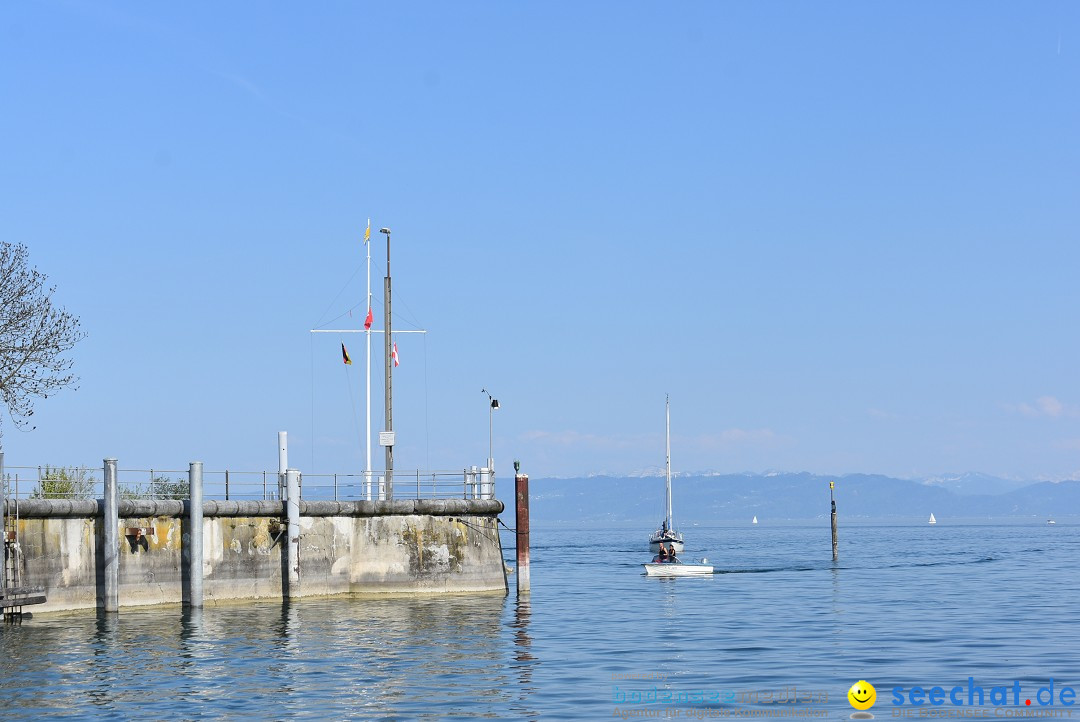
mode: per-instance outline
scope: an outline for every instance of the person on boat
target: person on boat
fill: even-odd
[[[664,563],[668,561],[669,557],[668,551],[663,542],[661,542],[659,548],[659,553],[657,559],[660,563]]]
[[[673,563],[677,561],[676,554],[676,549],[673,542],[669,556],[669,561]]]

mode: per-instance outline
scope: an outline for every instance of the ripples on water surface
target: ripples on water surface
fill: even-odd
[[[512,595],[376,600],[310,600],[286,606],[268,603],[213,607],[188,615],[175,608],[128,610],[109,618],[91,614],[45,615],[0,629],[0,717],[217,718],[221,717],[398,719],[487,717],[613,719],[616,694],[656,688],[677,693],[796,689],[828,693],[830,718],[849,717],[846,690],[858,679],[870,680],[878,689],[877,718],[889,716],[889,687],[966,685],[969,675],[986,688],[1019,680],[1026,690],[1048,683],[1080,687],[1076,564],[1080,526],[1064,524],[874,525],[841,526],[840,564],[832,565],[827,522],[813,526],[691,527],[684,559],[707,555],[719,573],[704,579],[655,579],[642,576],[646,530],[533,530],[532,598],[520,604]],[[624,675],[665,674],[656,682],[626,679]],[[723,703],[693,709],[723,711]]]

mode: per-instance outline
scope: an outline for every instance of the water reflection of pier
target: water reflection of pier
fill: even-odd
[[[163,689],[169,702],[184,706],[186,717],[219,716],[417,719],[437,715],[534,719],[538,717],[535,623],[528,606],[498,594],[364,599],[308,599],[275,605],[253,604],[217,605],[164,616],[155,608],[125,610],[122,614],[43,616],[32,624],[0,631],[0,695],[11,718],[26,718],[30,711],[132,718],[152,707],[146,690]]]
[[[528,704],[533,694],[537,692],[533,679],[533,669],[539,662],[532,650],[533,641],[529,632],[531,615],[531,603],[528,595],[519,595],[516,602],[513,620],[510,625],[513,629],[514,656],[511,666],[516,673],[518,686],[517,703],[511,705],[514,712],[526,719],[535,719],[539,712]]]

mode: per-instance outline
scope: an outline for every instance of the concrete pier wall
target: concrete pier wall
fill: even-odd
[[[503,504],[497,500],[454,500],[300,502],[299,589],[290,596],[360,595],[474,592],[507,593],[507,583],[497,523]],[[104,504],[99,500],[37,500],[8,502],[7,513],[18,515],[19,562],[23,585],[46,587],[47,604],[34,606],[34,613],[104,607]],[[284,550],[287,543],[284,503],[277,501],[203,501],[202,534],[203,597],[206,604],[245,599],[281,600],[289,592]],[[118,595],[120,607],[188,602],[190,595],[188,501],[118,501]]]

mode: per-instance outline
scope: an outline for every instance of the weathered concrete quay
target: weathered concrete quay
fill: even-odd
[[[393,593],[508,593],[497,519],[504,505],[493,498],[431,499],[400,499],[376,501],[302,501],[298,489],[299,472],[288,470],[286,501],[235,501],[201,500],[201,463],[191,469],[191,500],[116,499],[116,483],[106,469],[105,499],[40,499],[6,500],[4,512],[9,521],[17,517],[20,575],[23,585],[42,587],[47,600],[33,608],[34,613],[81,609],[115,611],[123,607],[163,604],[194,606],[237,600],[265,600],[334,595],[377,595]]]

